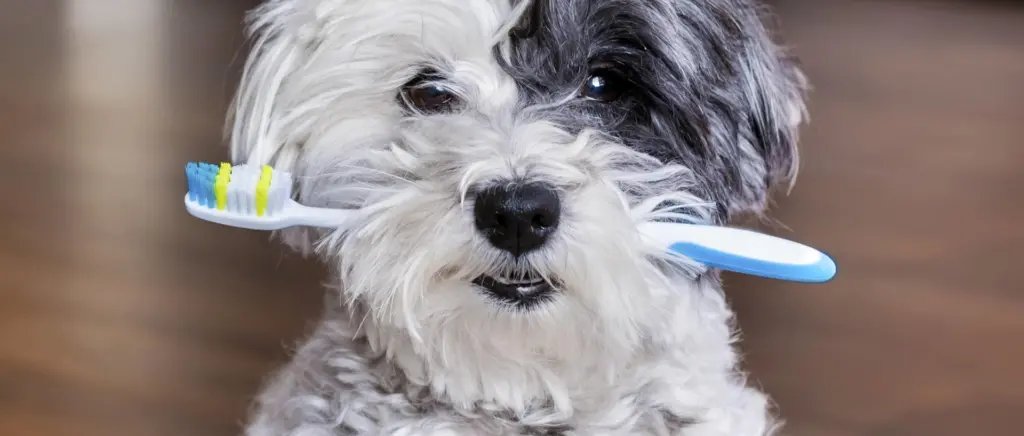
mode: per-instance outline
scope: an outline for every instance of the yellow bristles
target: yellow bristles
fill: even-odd
[[[264,165],[261,170],[261,174],[256,189],[256,195],[255,199],[257,216],[263,216],[265,212],[268,201],[268,194],[271,182],[272,174],[273,170],[269,165]]]
[[[228,183],[230,182],[231,170],[231,164],[227,163],[222,163],[216,177],[214,186],[216,202],[218,210],[225,210],[227,206],[227,193]]]

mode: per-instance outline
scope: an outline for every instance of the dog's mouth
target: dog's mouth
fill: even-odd
[[[552,299],[557,289],[551,283],[535,274],[516,279],[495,277],[488,275],[482,275],[474,279],[472,283],[481,289],[486,295],[502,304],[512,306],[518,309],[529,309]]]

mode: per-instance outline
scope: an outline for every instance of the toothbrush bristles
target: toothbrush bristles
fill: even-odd
[[[185,168],[189,200],[204,207],[242,215],[272,217],[281,213],[290,198],[292,178],[290,173],[274,170],[267,166],[259,166],[247,164],[233,165],[226,163],[218,165],[202,162],[188,162]]]

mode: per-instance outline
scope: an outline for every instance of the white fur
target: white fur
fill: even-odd
[[[684,167],[661,164],[591,130],[574,135],[519,104],[517,85],[498,67],[492,52],[518,11],[503,0],[273,0],[252,14],[255,46],[236,100],[231,145],[236,161],[273,165],[296,175],[299,201],[314,206],[361,208],[360,217],[353,226],[338,231],[291,229],[280,235],[291,245],[334,264],[337,281],[321,324],[264,390],[245,433],[250,436],[547,434],[609,435],[763,436],[774,429],[764,395],[745,386],[732,345],[731,313],[714,278],[697,278],[698,267],[639,245],[636,223],[674,214],[656,206],[669,199],[704,213],[704,202],[677,189],[691,174]],[[470,187],[514,176],[544,181],[564,190],[562,223],[550,244],[514,264],[477,234],[473,226]],[[530,311],[509,310],[484,297],[468,282],[478,274],[522,271],[526,267],[565,284],[557,299]],[[395,99],[397,91],[426,62],[450,74],[468,108],[462,115],[408,117]]]

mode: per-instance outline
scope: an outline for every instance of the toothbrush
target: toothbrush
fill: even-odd
[[[191,162],[186,165],[188,192],[185,196],[185,206],[190,214],[201,219],[224,225],[257,230],[276,230],[294,226],[334,228],[340,227],[355,214],[354,210],[307,207],[291,199],[292,174],[265,166],[198,163]],[[828,282],[836,275],[836,264],[827,254],[803,244],[754,231],[728,227],[681,223],[647,222],[639,226],[642,236],[650,242],[687,257],[708,267],[779,280],[812,283]]]

